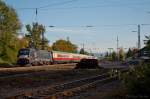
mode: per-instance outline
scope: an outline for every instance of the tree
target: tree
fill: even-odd
[[[81,48],[79,52],[81,54],[89,55],[89,53],[82,48]],[[91,52],[91,54],[92,54],[92,53]]]
[[[140,50],[136,48],[132,48],[132,52],[134,56],[135,54]]]
[[[119,51],[119,60],[121,61],[125,60],[125,56],[123,48],[122,47]]]
[[[61,40],[57,40],[54,44],[53,42],[52,48],[53,50],[58,51],[70,52],[75,53],[77,52],[77,46],[76,45],[71,43],[70,41],[65,41],[67,40],[59,39]]]
[[[16,56],[18,48],[17,36],[17,32],[21,27],[21,25],[17,15],[14,9],[5,4],[4,2],[0,0],[0,55],[1,61],[6,61],[12,63],[10,62],[15,62]]]
[[[146,41],[146,46],[150,46],[150,36],[145,36],[147,43]]]
[[[131,49],[129,48],[128,52],[126,54],[127,59],[128,58],[133,56],[133,53]]]
[[[144,64],[141,66],[137,66],[130,68],[129,68],[128,72],[122,73],[122,76],[121,76],[123,84],[127,94],[129,95],[140,96],[138,95],[145,96],[149,97],[150,93],[150,76],[149,78],[150,72],[150,65],[148,64]]]
[[[105,54],[105,57],[109,57],[109,53],[107,51]]]
[[[84,54],[85,52],[83,48],[81,48],[79,52],[80,54]]]
[[[24,37],[25,38],[19,39],[18,38],[19,44],[19,48],[27,48],[28,46],[29,41]]]
[[[112,61],[113,61],[117,60],[117,55],[115,51],[113,51],[111,57],[112,55]]]
[[[26,33],[26,38],[27,38],[30,44],[29,43],[30,48],[31,46],[38,49],[42,49],[42,46],[47,46],[48,44],[48,40],[45,38],[44,37],[45,27],[43,25],[39,25],[36,21],[36,23],[33,23],[32,26],[28,24],[27,26],[26,24],[26,28],[29,33],[27,35]]]

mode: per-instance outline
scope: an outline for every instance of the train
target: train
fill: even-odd
[[[87,55],[79,54],[75,53],[71,53],[58,51],[54,51],[40,50],[32,48],[22,48],[18,51],[17,60],[17,64],[20,65],[25,65],[29,64],[33,66],[42,65],[49,65],[53,64],[66,63],[76,63],[80,62],[81,59],[96,59],[96,57],[95,56]]]

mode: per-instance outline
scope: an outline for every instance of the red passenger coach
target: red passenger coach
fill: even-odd
[[[54,63],[74,63],[78,62],[82,59],[84,58],[87,59],[91,59],[95,57],[87,55],[79,54],[70,53],[64,52],[54,51],[52,52],[53,54],[53,59]]]
[[[70,53],[62,52],[57,51],[53,51],[53,57],[54,63],[68,63],[72,61],[72,57]]]

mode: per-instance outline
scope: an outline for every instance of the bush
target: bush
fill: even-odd
[[[128,72],[123,74],[122,77],[123,84],[125,88],[126,89],[128,94],[131,95],[140,95],[144,96],[142,95],[146,96],[144,95],[149,96],[150,94],[150,64],[147,64],[143,65],[131,68],[130,69]]]

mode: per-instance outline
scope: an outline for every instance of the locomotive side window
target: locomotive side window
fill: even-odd
[[[31,50],[30,52],[30,56],[33,58],[37,57],[36,56],[36,52]]]
[[[19,55],[29,55],[29,50],[27,49],[22,49],[19,51]]]

